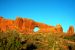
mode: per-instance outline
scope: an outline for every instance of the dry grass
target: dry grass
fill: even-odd
[[[68,40],[61,37],[61,39],[58,35],[54,35],[51,33],[36,33],[26,34],[22,34],[16,31],[9,31],[5,32],[0,32],[0,50],[69,50],[71,46],[71,50],[75,50],[74,46],[75,48],[75,45],[71,43],[69,43],[67,42],[72,40]],[[69,48],[69,46],[70,46],[70,47]]]

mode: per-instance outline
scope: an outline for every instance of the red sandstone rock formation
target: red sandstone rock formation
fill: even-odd
[[[33,31],[35,27],[38,27],[40,30],[37,32],[56,32],[56,28],[53,26],[49,26],[45,24],[33,21],[33,20],[25,18],[21,18],[17,17],[16,20],[13,20],[5,19],[1,17],[0,18],[0,29],[1,31],[5,31],[9,29],[10,30],[18,30],[20,32],[26,33],[30,32],[28,33],[33,32],[35,31]]]
[[[62,31],[63,33],[63,29],[61,25],[59,24],[57,25],[56,26],[57,32],[61,33]]]
[[[69,36],[74,35],[74,27],[72,26],[70,26],[68,31],[67,32],[68,37]]]
[[[39,31],[37,32],[45,32],[43,33],[47,32],[45,33],[49,32],[58,33],[60,33],[58,34],[63,33],[63,27],[62,29],[61,25],[56,25],[56,27],[47,25],[42,23],[36,22],[30,19],[17,17],[16,20],[13,20],[5,19],[2,17],[0,17],[0,30],[4,32],[7,30],[16,30],[22,33],[30,33],[34,32],[34,28],[37,27],[39,28]],[[70,34],[74,33],[74,28],[72,27],[70,27],[68,31],[68,34]]]
[[[35,22],[35,27],[38,27],[40,30],[37,32],[56,32],[56,28],[54,26],[50,26],[42,23]]]

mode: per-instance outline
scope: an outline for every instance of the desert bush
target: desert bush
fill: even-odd
[[[47,33],[43,34],[45,33],[37,33],[27,34],[23,34],[14,30],[9,30],[5,32],[0,32],[0,50],[66,50],[66,49],[62,47],[67,45],[66,44],[61,38],[60,39],[57,35],[53,35],[52,33],[45,34]]]
[[[75,34],[71,36],[66,36],[63,38],[71,41],[74,41],[75,43]]]
[[[14,31],[8,31],[6,32],[0,32],[0,50],[14,50],[12,49],[16,50],[19,49],[19,48],[21,44],[20,45],[20,40],[18,32]]]

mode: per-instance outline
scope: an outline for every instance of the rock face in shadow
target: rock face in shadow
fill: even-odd
[[[26,33],[25,34],[34,32],[34,28],[37,27],[40,29],[36,32],[42,32],[46,33],[50,32],[57,33],[63,33],[63,29],[61,25],[59,24],[55,26],[49,26],[49,25],[38,22],[36,22],[30,19],[17,17],[15,20],[5,19],[2,17],[0,17],[0,30],[4,32],[7,30],[16,30],[22,33]],[[74,27],[71,26],[68,31],[67,33],[70,34],[74,33]]]

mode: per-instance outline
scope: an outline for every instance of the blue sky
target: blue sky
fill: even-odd
[[[56,24],[61,24],[64,30],[65,33],[68,29],[70,25],[73,25],[75,28],[75,1],[73,0],[0,0],[0,16],[3,16],[4,18],[11,19],[15,19],[17,15],[18,16],[25,18],[29,18],[34,20],[38,22],[44,23],[50,25],[56,26]]]

